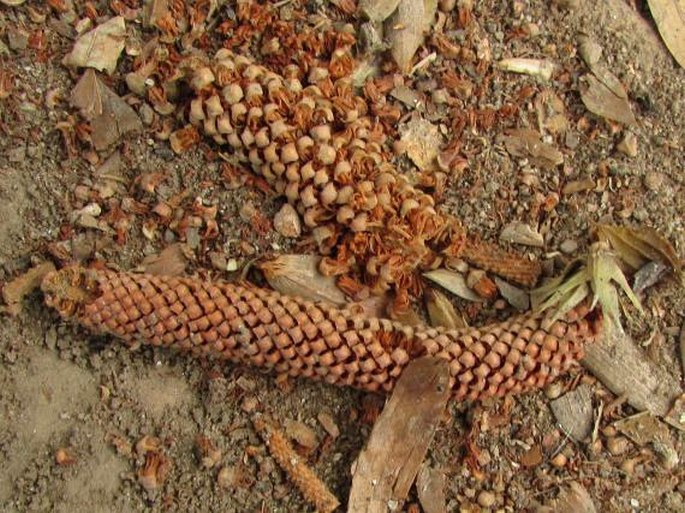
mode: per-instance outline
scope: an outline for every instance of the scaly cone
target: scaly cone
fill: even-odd
[[[454,399],[478,399],[517,393],[545,385],[581,358],[584,344],[593,340],[600,326],[600,318],[582,303],[554,322],[543,313],[530,313],[483,327],[454,330],[404,325],[385,319],[368,318],[350,311],[279,294],[268,290],[200,279],[159,276],[90,269],[74,266],[50,273],[41,284],[47,304],[96,333],[108,333],[131,342],[139,340],[152,345],[174,348],[199,356],[204,355],[270,369],[282,375],[311,378],[371,391],[390,391],[409,360],[420,355],[430,355],[448,360],[451,374],[450,384]]]

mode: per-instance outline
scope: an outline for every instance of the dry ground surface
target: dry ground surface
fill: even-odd
[[[315,446],[303,454],[342,502],[350,489],[350,466],[365,441],[380,401],[371,395],[300,380],[285,387],[260,372],[143,348],[135,350],[61,322],[34,293],[18,316],[3,316],[0,325],[0,510],[5,511],[306,511],[309,507],[266,452],[248,418],[253,410],[266,411],[282,424],[298,420],[317,435]],[[682,254],[685,247],[685,74],[667,53],[641,3],[604,0],[561,9],[554,1],[476,1],[473,15],[489,45],[493,61],[512,56],[551,57],[564,69],[549,82],[494,70],[495,78],[474,107],[500,106],[528,87],[531,93],[515,116],[489,129],[467,129],[461,136],[469,167],[449,181],[443,206],[456,214],[472,232],[494,241],[507,223],[518,220],[542,227],[546,247],[532,251],[543,260],[566,243],[561,258],[583,253],[591,225],[599,221],[656,227]],[[269,221],[283,202],[249,185],[223,187],[216,149],[207,143],[176,156],[151,124],[97,154],[80,141],[71,155],[57,125],[79,117],[67,100],[80,74],[60,62],[73,45],[73,36],[57,10],[31,0],[18,7],[0,7],[0,72],[11,88],[0,104],[0,282],[7,281],[39,261],[53,258],[49,243],[66,239],[77,241],[81,258],[98,257],[128,269],[174,240],[176,234],[162,232],[150,241],[137,221],[127,229],[125,242],[92,249],[97,242],[114,236],[74,223],[73,211],[87,204],[78,196],[97,181],[96,171],[115,149],[122,155],[116,197],[132,196],[143,202],[149,200],[139,186],[140,177],[162,171],[166,177],[162,194],[169,198],[184,189],[218,207],[219,238],[212,247],[243,265],[256,256],[284,251],[294,245],[269,226],[257,234],[243,208],[248,201]],[[544,390],[503,403],[453,404],[428,453],[429,464],[445,473],[448,511],[479,511],[478,498],[493,501],[484,511],[528,511],[555,498],[562,484],[578,480],[588,490],[599,512],[685,512],[685,487],[680,469],[666,470],[638,446],[612,442],[611,422],[635,412],[621,404],[599,424],[599,443],[575,443],[564,438],[556,425]],[[586,33],[602,45],[604,62],[626,87],[637,124],[629,130],[637,137],[637,156],[629,157],[616,148],[628,131],[588,114],[579,97],[579,77],[587,71],[578,54],[578,35]],[[535,125],[534,98],[546,89],[561,98],[569,121],[568,133],[552,141],[564,154],[564,164],[547,170],[510,156],[496,138],[507,128]],[[685,294],[673,284],[652,289],[646,299],[647,317],[628,327],[649,358],[681,380],[677,342],[685,308]],[[143,463],[133,447],[146,435],[159,438],[170,466],[163,484],[146,492],[137,475]],[[203,465],[197,454],[197,437],[207,437],[220,452],[215,465]],[[407,84],[415,90],[436,88],[437,72],[430,64]],[[107,83],[121,96],[128,94],[123,78],[131,59],[124,58]],[[328,9],[327,2],[281,2],[283,10]],[[595,406],[615,398],[588,376]],[[321,411],[331,416],[341,433],[333,439],[316,419]],[[212,266],[203,245],[191,239],[197,268]],[[478,448],[466,444],[466,436],[475,419],[496,419],[471,436]],[[151,114],[144,100],[128,96],[141,118]],[[103,20],[113,16],[108,2],[91,2]],[[128,30],[143,42],[151,34],[133,21]],[[681,462],[685,455],[683,434],[671,431]],[[560,199],[548,212],[535,208],[551,197]],[[577,193],[563,187],[574,182],[591,184]],[[525,457],[536,446],[542,450],[540,459]],[[84,17],[84,2],[75,1],[78,18]],[[67,462],[55,463],[59,449],[66,451]],[[230,17],[232,1],[218,15]],[[16,27],[29,38],[17,42]],[[29,5],[45,17],[31,16]],[[565,462],[553,458],[563,451]]]

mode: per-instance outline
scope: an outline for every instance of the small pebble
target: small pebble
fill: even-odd
[[[571,239],[567,239],[561,243],[560,248],[561,251],[566,254],[571,254],[575,252],[578,248],[578,242],[575,240]]]
[[[629,449],[630,443],[626,437],[620,436],[616,436],[618,437],[609,438],[606,443],[606,446],[609,453],[616,456],[625,453]]]
[[[551,463],[554,467],[559,468],[563,468],[567,463],[567,458],[563,453],[559,453],[551,459]]]
[[[340,431],[332,416],[324,412],[320,412],[317,416],[318,421],[319,421],[325,430],[331,437],[335,439],[340,435]]]
[[[663,174],[655,171],[652,171],[647,173],[644,179],[644,184],[649,190],[657,192],[663,187],[665,179]]]
[[[292,205],[285,203],[274,217],[274,228],[282,236],[290,238],[296,238],[300,236],[302,228],[301,227],[301,221],[297,212]]]
[[[217,477],[217,484],[220,488],[225,489],[232,487],[234,482],[235,475],[235,471],[234,467],[228,466],[224,466],[219,470]]]
[[[496,500],[495,495],[491,492],[483,490],[479,494],[477,500],[479,506],[486,508],[490,508],[495,504]]]
[[[617,145],[616,149],[620,152],[631,158],[636,157],[638,153],[637,138],[635,134],[628,132],[625,136],[621,142]]]

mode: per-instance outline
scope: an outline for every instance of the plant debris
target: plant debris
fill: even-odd
[[[115,143],[125,134],[129,132],[137,132],[142,130],[142,123],[135,111],[100,80],[93,69],[87,69],[72,91],[70,102],[72,106],[79,109],[83,117],[90,121],[92,129],[90,136],[94,147],[98,150],[103,150]]]
[[[500,138],[508,151],[513,157],[528,158],[533,165],[548,169],[561,165],[564,161],[563,154],[550,144],[542,142],[540,134],[534,130],[522,128],[509,130]]]
[[[403,503],[416,476],[430,444],[449,396],[449,375],[447,362],[429,357],[422,357],[411,362],[401,376],[393,393],[376,422],[364,448],[353,465],[353,475],[347,511],[358,513],[385,513],[391,503],[399,506]]]
[[[577,442],[582,442],[589,436],[592,431],[594,423],[594,416],[592,404],[592,393],[589,385],[581,385],[576,389],[550,402],[550,406],[556,418],[564,433]]]
[[[685,3],[681,0],[648,0],[647,2],[660,34],[667,48],[681,67],[685,68]]]
[[[322,301],[337,306],[341,306],[347,303],[345,295],[337,286],[335,276],[324,276],[319,270],[321,258],[313,255],[282,254],[273,259],[258,264],[270,286],[281,293],[286,295],[302,297],[311,301]]]
[[[17,315],[21,312],[23,299],[29,294],[39,288],[44,277],[49,273],[55,270],[55,266],[50,262],[43,262],[27,271],[4,285],[2,289],[2,296],[6,306],[6,311],[12,315]]]
[[[123,16],[117,16],[108,20],[82,36],[77,40],[72,50],[63,60],[64,65],[76,67],[87,67],[96,69],[100,71],[106,70],[111,75],[115,69],[120,55],[125,46],[126,27]]]
[[[252,419],[254,427],[266,445],[270,453],[279,465],[301,492],[305,499],[314,506],[318,513],[331,513],[341,504],[338,500],[329,490],[326,486],[306,464],[300,455],[296,453],[282,433],[269,421],[261,414],[257,414]]]

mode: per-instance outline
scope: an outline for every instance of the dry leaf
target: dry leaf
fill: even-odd
[[[39,288],[43,278],[47,274],[55,270],[54,265],[50,262],[45,262],[28,270],[28,271],[5,284],[2,290],[3,299],[7,307],[7,312],[13,315],[20,314],[22,306],[21,304],[24,298],[33,291]]]
[[[464,299],[475,302],[480,302],[484,301],[481,297],[468,287],[464,275],[455,271],[444,269],[439,269],[427,272],[423,276],[446,289],[448,291]]]
[[[71,93],[70,104],[74,107],[79,108],[84,118],[90,120],[92,129],[91,136],[92,142],[96,150],[103,150],[118,141],[122,135],[129,131],[142,131],[142,122],[134,110],[99,79],[94,69],[87,69]]]
[[[401,0],[360,0],[358,10],[366,16],[371,22],[381,22],[387,19],[397,8]]]
[[[347,302],[344,293],[336,286],[336,276],[325,276],[318,270],[320,257],[312,255],[291,255],[280,255],[272,260],[262,263],[258,266],[262,271],[270,286],[275,290],[285,295],[298,296],[311,301],[321,301],[338,306],[343,306]]]
[[[505,226],[499,237],[500,241],[505,242],[518,244],[535,247],[544,247],[544,238],[539,232],[530,226],[522,222],[514,221]]]
[[[581,87],[581,98],[587,109],[594,114],[601,117],[627,125],[634,125],[636,120],[632,112],[630,104],[627,99],[615,94],[608,86],[592,74],[586,74],[580,79],[585,82]]]
[[[685,67],[685,0],[648,0],[648,4],[651,12],[660,34],[670,52],[682,68]]]
[[[424,40],[424,22],[426,14],[424,2],[420,0],[401,0],[395,12],[386,22],[386,31],[391,49],[391,54],[401,72],[406,73],[411,72],[413,58],[417,50]]]
[[[467,327],[467,323],[461,315],[457,313],[453,305],[445,295],[439,291],[429,287],[424,294],[424,298],[431,325],[435,327],[444,327],[448,329],[459,329]]]
[[[158,254],[148,256],[143,261],[140,267],[140,271],[148,274],[159,275],[163,275],[180,276],[184,274],[188,261],[184,249],[185,245],[181,243],[175,243],[165,248]]]
[[[393,393],[376,422],[369,438],[353,467],[353,479],[348,504],[348,511],[358,513],[387,513],[389,501],[400,506],[405,499],[419,470],[449,397],[449,369],[446,361],[430,357],[422,357],[410,362],[400,377]]]
[[[550,402],[550,406],[558,423],[561,427],[564,433],[571,437],[575,442],[580,442],[586,439],[592,431],[594,418],[592,404],[592,393],[589,385],[581,385],[576,389]]]
[[[505,299],[514,307],[518,310],[523,311],[527,311],[530,307],[530,297],[529,293],[519,288],[512,285],[498,277],[494,277],[494,280],[501,295]]]
[[[438,127],[415,113],[408,122],[400,126],[401,140],[405,145],[407,155],[417,167],[420,171],[431,170],[436,166],[437,158],[440,152],[440,148],[443,143],[443,138]]]
[[[639,446],[644,446],[656,440],[663,441],[670,441],[670,433],[668,427],[655,416],[647,411],[639,413],[615,422],[614,425],[618,431],[625,435],[631,440]]]
[[[537,131],[529,129],[522,128],[520,129],[508,130],[505,135],[498,137],[504,144],[508,152],[514,157],[525,158],[529,159],[533,165],[548,169],[561,165],[564,161],[563,154],[553,146],[542,141],[541,136]]]
[[[110,74],[114,73],[119,56],[125,45],[126,28],[124,18],[120,16],[116,16],[80,37],[76,42],[71,52],[64,57],[63,64],[69,66],[94,68],[100,71],[105,70]]]
[[[620,320],[620,311],[617,291],[618,287],[623,291],[636,309],[642,313],[642,305],[628,284],[624,274],[620,267],[620,261],[617,255],[610,250],[607,242],[601,241],[591,245],[587,256],[572,262],[561,276],[550,281],[532,292],[531,297],[534,308],[543,311],[554,306],[555,310],[553,318],[557,319],[588,297],[592,297],[592,309],[597,303],[601,306],[607,330],[615,329],[622,332]]]

